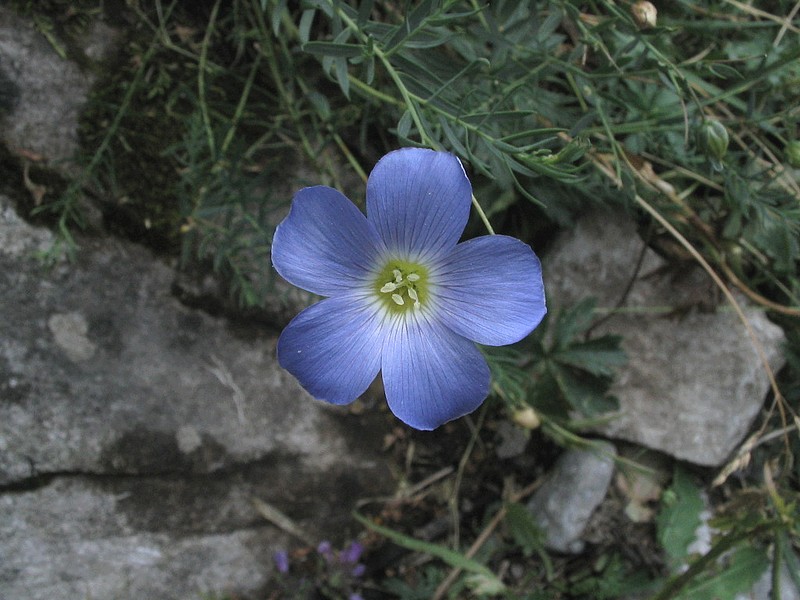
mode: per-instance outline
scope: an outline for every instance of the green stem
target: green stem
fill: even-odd
[[[418,111],[418,104],[426,100],[411,93],[404,84],[398,72],[394,67],[386,54],[377,44],[372,44],[373,51],[390,77],[402,98],[402,102],[408,111],[419,133],[421,143],[435,149],[441,149],[441,144],[428,135]],[[350,78],[358,88],[384,100],[391,100],[393,104],[401,105],[399,102],[361,82],[355,78]],[[485,212],[473,194],[471,200],[472,204],[490,235],[494,235],[495,231],[491,225]],[[366,35],[362,33],[357,24],[342,11],[337,11],[341,19],[354,33],[360,37],[362,42],[367,43]],[[473,131],[486,139],[490,139],[478,127],[470,128],[467,124],[462,122],[446,111],[439,109],[434,105],[428,105],[431,109],[457,122],[462,126]],[[330,2],[332,9],[337,10],[335,3]]]
[[[696,577],[702,573],[708,568],[723,554],[738,544],[746,540],[751,540],[756,536],[780,526],[780,524],[768,522],[759,524],[751,529],[736,533],[727,535],[716,543],[709,552],[699,558],[683,573],[669,580],[663,588],[649,600],[668,600],[676,596]]]
[[[202,44],[199,60],[198,82],[198,97],[202,119],[205,127],[209,149],[212,156],[216,156],[214,135],[210,120],[206,98],[206,85],[205,78],[208,49],[216,20],[221,0],[217,0],[213,6]]]

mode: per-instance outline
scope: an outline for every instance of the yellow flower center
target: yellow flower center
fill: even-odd
[[[390,311],[396,314],[401,314],[409,310],[418,310],[427,298],[427,287],[428,273],[426,269],[418,264],[400,260],[390,260],[375,278],[375,288],[384,304]]]

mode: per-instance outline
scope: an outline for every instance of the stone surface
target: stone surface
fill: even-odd
[[[638,275],[620,311],[596,330],[596,334],[609,333],[621,335],[630,362],[620,369],[612,393],[621,401],[619,414],[599,430],[606,435],[638,443],[700,465],[715,466],[722,464],[740,443],[761,408],[769,388],[767,376],[755,348],[741,322],[725,302],[710,311],[704,307],[713,296],[713,285],[704,273],[693,266],[670,272],[662,258],[646,249]],[[599,307],[615,307],[632,278],[643,246],[633,223],[624,215],[598,212],[583,217],[574,229],[559,240],[544,261],[545,282],[550,306],[567,306],[587,296],[597,297]],[[741,300],[749,323],[756,334],[774,371],[782,366],[782,330],[767,319],[763,312]]]
[[[0,80],[5,81],[4,118],[0,120],[0,134],[14,151],[36,155],[55,164],[71,159],[77,149],[77,118],[91,84],[91,77],[88,71],[81,70],[76,64],[60,57],[45,37],[36,31],[33,24],[17,16],[8,8],[0,7]],[[86,50],[89,57],[99,60],[110,45],[114,34],[99,23],[86,38]]]
[[[546,546],[552,550],[565,553],[580,553],[585,545],[581,537],[593,512],[605,498],[614,470],[614,460],[616,450],[613,444],[606,442],[597,442],[594,448],[580,450],[574,449],[566,451],[558,460],[552,469],[546,482],[534,493],[527,506],[545,532],[546,538]]]
[[[196,531],[167,527],[175,517],[169,513],[168,503],[160,505],[146,496],[159,490],[129,479],[87,481],[78,479],[59,478],[38,490],[0,496],[0,511],[5,516],[0,521],[0,597],[30,600],[114,598],[200,599],[204,593],[261,589],[265,584],[273,550],[288,543],[287,537],[269,527],[245,520],[235,529],[230,523],[219,531]],[[168,513],[161,530],[142,528],[142,513],[136,507],[143,504]],[[234,495],[235,489],[229,488],[226,493]],[[193,493],[203,493],[199,486]],[[183,527],[191,520],[188,514]]]
[[[84,240],[74,263],[61,262],[48,271],[32,254],[48,244],[49,233],[22,222],[0,197],[0,243],[0,298],[0,475],[0,597],[53,597],[196,598],[198,589],[254,591],[271,571],[270,553],[286,541],[286,536],[265,522],[252,505],[253,497],[268,502],[316,535],[337,539],[346,535],[351,504],[359,497],[385,492],[393,484],[379,454],[383,418],[377,410],[357,416],[312,400],[275,362],[276,333],[225,321],[186,307],[170,294],[174,271],[138,246],[114,240]]]

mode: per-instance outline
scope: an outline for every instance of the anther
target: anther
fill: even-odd
[[[394,292],[397,288],[396,284],[392,282],[388,282],[379,290],[383,293]]]
[[[404,305],[404,300],[401,295],[394,293],[391,297],[394,302],[398,305]]]
[[[410,273],[412,274],[407,275],[407,280],[411,282],[415,282],[419,280],[421,276],[415,273]]]
[[[402,272],[398,269],[393,269],[393,274],[395,278],[395,282],[397,283],[401,283],[403,279],[402,274]]]

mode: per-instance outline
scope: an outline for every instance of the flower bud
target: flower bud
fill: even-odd
[[[787,143],[785,149],[784,149],[786,160],[792,167],[796,168],[800,168],[800,140],[794,140]]]
[[[655,27],[657,23],[657,8],[650,2],[645,0],[641,0],[631,4],[631,12],[634,20],[639,28],[646,29]]]
[[[541,424],[541,420],[537,413],[533,408],[528,406],[524,408],[518,409],[513,413],[513,420],[519,425],[527,429],[533,430],[538,428]]]
[[[700,126],[697,137],[699,147],[711,161],[715,167],[721,168],[721,161],[726,154],[729,142],[729,135],[724,125],[716,120],[705,120]]]

